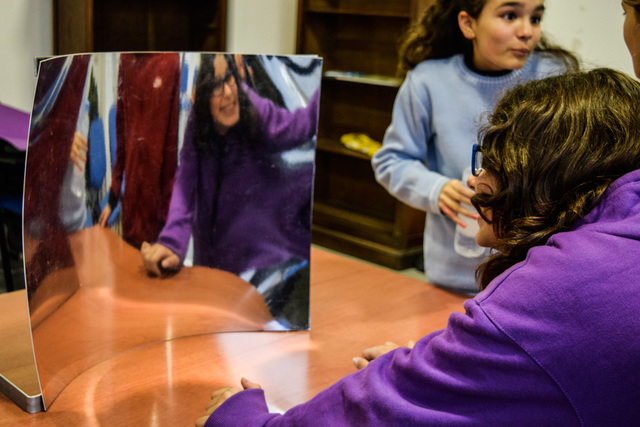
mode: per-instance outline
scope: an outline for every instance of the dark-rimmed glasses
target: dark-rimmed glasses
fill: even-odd
[[[483,155],[482,152],[482,148],[479,144],[474,144],[472,149],[471,170],[472,174],[477,177],[483,171],[482,164]]]
[[[235,77],[232,71],[228,70],[225,74],[224,78],[216,78],[213,83],[213,87],[212,94],[213,97],[221,97],[223,94],[225,85],[228,85],[230,88],[234,88],[236,85]]]

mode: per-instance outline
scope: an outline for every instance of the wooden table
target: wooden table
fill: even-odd
[[[445,326],[450,311],[461,311],[466,296],[443,290],[418,280],[317,249],[312,249],[311,266],[311,331],[295,332],[241,332],[205,333],[142,345],[118,353],[81,372],[59,395],[46,412],[30,414],[22,410],[4,395],[0,395],[0,425],[43,426],[126,426],[130,425],[191,426],[202,413],[213,389],[239,384],[242,375],[265,387],[268,404],[275,410],[284,410],[307,400],[342,377],[354,371],[351,359],[365,348],[389,340],[402,344]],[[19,357],[22,363],[14,362],[11,374],[28,387],[34,387],[33,362],[23,335],[27,319],[13,312],[13,322],[0,324],[0,362]],[[0,313],[6,318],[6,307],[15,312],[20,300],[26,305],[23,290],[0,296]]]
[[[100,227],[92,227],[72,234],[69,240],[76,267],[57,270],[43,281],[31,298],[31,322],[36,360],[46,409],[50,406],[62,389],[86,369],[130,349],[189,336],[225,332],[252,331],[267,329],[273,318],[263,298],[252,285],[229,272],[200,266],[181,269],[178,273],[162,279],[151,277],[145,273],[139,251],[126,243],[111,230]],[[76,288],[71,292],[63,289],[76,282]]]

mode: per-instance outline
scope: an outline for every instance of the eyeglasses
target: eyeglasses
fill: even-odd
[[[212,96],[215,97],[220,97],[224,94],[225,84],[231,88],[235,88],[236,84],[235,78],[231,70],[228,70],[223,78],[219,78],[215,79],[213,83]]]
[[[474,144],[472,149],[471,170],[472,174],[477,177],[484,170],[482,167],[483,154],[482,153],[482,148],[479,144]]]

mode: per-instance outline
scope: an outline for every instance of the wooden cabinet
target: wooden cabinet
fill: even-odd
[[[299,0],[298,19],[297,52],[303,54],[317,54],[324,59],[324,73],[321,96],[313,218],[313,239],[314,243],[396,269],[403,269],[413,265],[417,257],[421,256],[425,214],[407,206],[390,195],[375,180],[369,157],[345,148],[340,143],[341,135],[353,132],[363,133],[380,142],[390,121],[393,104],[401,80],[395,78],[398,41],[427,0]]]
[[[55,44],[55,54],[110,51],[224,51],[226,47],[226,30],[227,0],[54,0]]]

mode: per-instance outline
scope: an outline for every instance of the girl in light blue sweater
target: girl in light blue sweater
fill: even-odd
[[[477,130],[484,114],[492,109],[504,91],[520,83],[578,69],[578,61],[574,55],[545,41],[540,26],[544,11],[544,0],[518,0],[511,2],[500,0],[436,0],[425,12],[420,21],[407,34],[400,50],[399,72],[406,75],[395,102],[391,123],[384,137],[383,146],[373,157],[372,164],[378,181],[393,195],[405,203],[428,213],[424,235],[424,261],[426,277],[430,283],[470,293],[479,291],[474,276],[475,268],[488,254],[481,250],[478,256],[461,255],[454,247],[456,226],[465,228],[477,220],[477,213],[462,205],[469,205],[473,192],[466,187],[462,179],[472,146],[477,142]]]

